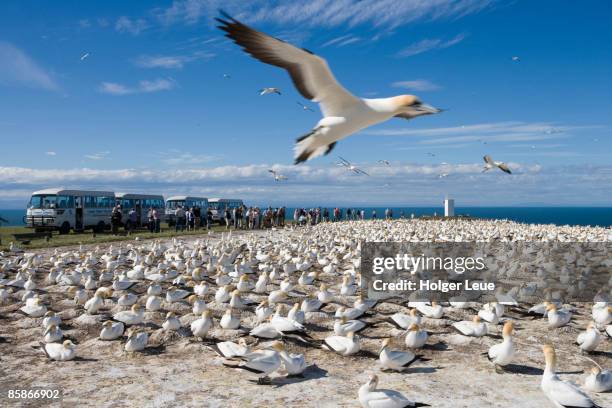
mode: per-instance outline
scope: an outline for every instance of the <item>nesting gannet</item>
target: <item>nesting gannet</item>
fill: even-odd
[[[167,331],[174,331],[179,330],[182,326],[182,325],[179,319],[175,314],[174,312],[167,312],[165,320],[163,324],[162,323],[162,328]]]
[[[465,336],[480,337],[485,336],[488,332],[488,328],[486,323],[482,321],[479,316],[474,316],[472,321],[462,321],[454,323],[452,326],[454,328],[460,333]]]
[[[257,319],[258,322],[262,322],[268,319],[273,313],[273,308],[269,306],[269,302],[265,299],[256,307],[255,312]]]
[[[283,348],[282,342],[276,341],[269,347],[272,349],[253,351],[240,356],[236,356],[229,360],[225,360],[223,364],[229,367],[244,369],[259,374],[263,374],[263,377],[259,377],[258,382],[259,384],[270,383],[269,375],[280,367],[282,361],[279,354],[279,353]]]
[[[366,327],[366,323],[359,320],[347,320],[346,316],[341,316],[340,319],[337,319],[334,324],[334,333],[339,336],[346,336],[350,332],[356,333],[362,330]]]
[[[210,310],[206,310],[202,313],[202,317],[192,322],[190,327],[192,332],[195,337],[205,338],[208,332],[212,328],[213,324],[212,313]]]
[[[21,311],[30,317],[36,318],[44,316],[47,311],[47,307],[41,302],[40,298],[36,297],[33,297],[26,300],[26,304],[18,310]]]
[[[104,305],[104,299],[109,296],[109,291],[105,288],[100,288],[96,290],[96,291],[93,297],[87,301],[84,305],[84,307],[88,314],[96,314],[100,308]]]
[[[599,393],[607,392],[612,391],[612,371],[608,370],[604,370],[602,371],[600,367],[596,366],[591,369],[591,373],[585,379],[583,388],[588,391]]]
[[[121,295],[117,301],[117,304],[124,307],[131,306],[135,304],[138,300],[138,296],[132,293],[126,293],[122,295]]]
[[[390,337],[383,340],[383,341],[379,356],[379,360],[381,365],[381,369],[386,370],[402,371],[407,368],[413,363],[419,360],[420,357],[409,351],[400,351],[390,350],[389,347],[391,341]]]
[[[408,399],[398,391],[385,389],[377,389],[378,383],[378,376],[371,374],[367,383],[360,387],[358,393],[359,402],[363,408],[393,408],[416,407],[428,406],[428,404],[420,403]]]
[[[134,352],[141,351],[145,349],[148,342],[148,333],[144,331],[140,330],[132,330],[128,335],[126,343],[124,347],[125,351],[130,352]]]
[[[195,295],[191,295],[188,299],[189,302],[192,303],[192,313],[197,316],[200,316],[204,311],[208,309],[207,302],[203,299],[202,299]]]
[[[124,323],[120,322],[105,321],[102,325],[103,327],[100,333],[99,338],[102,340],[114,340],[122,336],[124,332],[125,328]]]
[[[570,322],[572,316],[571,312],[565,310],[561,310],[557,309],[557,307],[554,303],[550,303],[546,308],[547,312],[549,327],[554,328],[562,327]]]
[[[607,302],[596,302],[592,308],[592,316],[593,320],[596,324],[601,326],[606,325],[612,322],[612,307],[608,306]]]
[[[226,341],[217,343],[213,343],[207,346],[214,351],[221,357],[226,358],[230,358],[238,356],[243,356],[251,351],[244,338],[240,338],[237,343]]]
[[[403,329],[408,329],[413,323],[419,325],[421,324],[421,317],[418,313],[417,309],[411,309],[408,315],[401,313],[396,313],[390,317],[389,322]]]
[[[46,311],[44,319],[43,317],[42,325],[44,329],[48,328],[49,326],[53,324],[57,326],[58,326],[62,323],[62,319],[52,311]]]
[[[46,343],[51,343],[58,342],[62,340],[63,336],[62,330],[56,325],[52,323],[45,330],[43,334],[43,341]]]
[[[589,352],[594,351],[603,339],[603,338],[596,326],[594,322],[589,322],[585,331],[580,333],[577,337],[576,343],[577,343],[581,351]]]
[[[281,92],[279,88],[271,87],[265,87],[267,88],[263,88],[258,91],[260,96],[271,94],[276,94],[281,95]]]
[[[286,372],[289,377],[298,376],[302,376],[303,371],[307,368],[307,364],[305,358],[303,354],[288,353],[285,349],[283,343],[280,343],[280,347],[278,349],[279,355],[282,361],[282,364]]]
[[[443,307],[436,302],[437,301],[432,301],[430,305],[420,302],[416,305],[416,309],[424,316],[429,318],[438,319],[442,317],[444,312]]]
[[[324,343],[322,346],[323,348],[337,353],[346,356],[354,354],[360,351],[361,348],[359,336],[355,335],[352,331],[343,336],[330,336],[324,339]]]
[[[220,29],[226,32],[226,36],[232,39],[248,53],[263,62],[286,69],[290,75],[297,90],[306,98],[320,104],[324,118],[319,121],[312,131],[297,140],[295,151],[295,162],[299,163],[330,152],[338,141],[360,130],[395,117],[410,119],[418,116],[436,113],[441,111],[423,103],[414,95],[406,95],[376,99],[361,99],[354,96],[341,86],[335,79],[325,60],[310,52],[255,30],[224,13],[223,18],[217,18]]]
[[[228,308],[222,317],[219,324],[223,329],[235,330],[239,328],[240,326],[240,318],[235,316],[233,312],[232,308]]]
[[[300,305],[297,301],[292,308],[288,313],[288,314],[287,318],[301,324],[303,324],[305,320],[305,312],[300,309]]]
[[[556,356],[554,348],[550,345],[544,345],[543,350],[546,363],[541,383],[541,388],[550,401],[558,408],[576,407],[587,408],[597,408],[598,406],[583,391],[578,388],[575,384],[561,380],[556,373]]]
[[[491,346],[486,354],[488,359],[495,365],[496,371],[501,372],[502,368],[512,362],[514,357],[515,351],[514,345],[512,337],[513,323],[509,321],[504,324],[502,332],[503,339],[502,343]]]
[[[146,302],[145,307],[147,311],[157,311],[161,309],[162,304],[162,300],[159,296],[153,295],[149,295],[147,298]]]
[[[499,162],[493,161],[493,160],[490,155],[485,155],[483,159],[484,159],[485,165],[482,171],[483,172],[485,172],[494,168],[498,168],[506,173],[510,174],[512,173],[509,167],[503,162]]]
[[[425,330],[420,330],[418,325],[413,323],[409,327],[407,331],[405,339],[405,343],[408,348],[422,348],[428,340],[428,334]]]
[[[113,315],[113,319],[121,322],[127,325],[136,325],[141,324],[144,320],[144,311],[140,305],[136,304],[132,306],[131,310],[125,311],[121,311]]]
[[[172,286],[170,287],[169,287],[166,293],[166,301],[170,303],[176,302],[186,298],[192,294],[188,291],[183,289],[179,289],[173,286]]]
[[[74,359],[76,355],[76,347],[71,340],[66,340],[62,343],[50,343],[46,344],[41,342],[40,345],[42,349],[49,359],[57,361],[66,361]]]

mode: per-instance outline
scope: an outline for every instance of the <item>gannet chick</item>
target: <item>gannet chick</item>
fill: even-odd
[[[585,331],[580,333],[577,338],[576,342],[579,346],[580,350],[586,352],[590,352],[595,350],[602,340],[602,337],[594,322],[589,322]]]
[[[263,384],[270,383],[269,375],[280,367],[282,361],[278,352],[282,349],[282,343],[277,341],[271,345],[271,350],[260,350],[251,352],[241,356],[237,356],[229,360],[225,360],[223,364],[228,367],[244,369],[253,372],[264,375],[258,379],[258,384]]]
[[[69,340],[67,340],[62,343],[50,343],[46,344],[41,342],[40,345],[42,349],[45,353],[49,359],[56,361],[68,361],[74,359],[76,355],[76,346]]]
[[[27,300],[25,305],[19,309],[24,313],[30,317],[36,318],[44,316],[47,311],[46,305],[41,304],[41,300],[37,297],[34,297]]]
[[[509,321],[504,324],[502,332],[503,339],[502,343],[491,346],[486,354],[488,359],[494,364],[497,372],[501,372],[504,366],[508,365],[512,362],[515,353],[514,344],[512,338],[513,323]]]
[[[485,336],[488,332],[487,324],[483,322],[479,316],[474,316],[472,321],[462,321],[454,323],[452,326],[454,328],[460,333],[465,336],[480,337]]]
[[[216,352],[219,356],[225,358],[230,359],[237,356],[243,356],[251,351],[244,338],[243,337],[238,340],[238,344],[230,341],[221,342],[217,343],[213,343],[207,346],[212,350]]]
[[[124,347],[125,351],[130,352],[136,352],[141,351],[145,349],[148,342],[148,333],[144,331],[140,330],[132,330],[129,334],[126,343]]]
[[[219,324],[223,329],[234,330],[238,329],[240,326],[240,318],[234,316],[232,308],[228,308],[222,317]]]
[[[558,408],[571,407],[595,408],[599,407],[583,391],[578,388],[575,384],[561,380],[556,373],[556,356],[554,348],[550,345],[544,345],[543,350],[546,363],[541,383],[541,389],[551,402]]]
[[[612,372],[609,370],[601,370],[598,366],[591,368],[591,373],[586,377],[583,388],[588,391],[600,393],[608,392],[612,390]]]
[[[410,366],[411,364],[420,359],[420,357],[409,351],[398,351],[390,350],[389,347],[391,341],[390,337],[383,340],[379,358],[382,370],[387,370],[402,371]]]
[[[147,311],[151,311],[152,312],[160,310],[162,305],[162,300],[159,296],[155,295],[149,295],[146,302],[145,307]]]
[[[571,312],[564,310],[558,310],[556,305],[554,303],[550,303],[547,307],[547,312],[549,327],[554,328],[562,327],[570,322],[571,318]]]
[[[218,304],[226,303],[230,300],[231,296],[231,286],[229,285],[223,285],[225,286],[220,286],[217,290],[215,294],[215,302]]]
[[[43,335],[44,335],[43,340],[46,343],[52,343],[57,342],[62,340],[63,336],[62,330],[59,327],[52,323],[45,329]]]
[[[162,323],[162,328],[166,331],[174,331],[179,330],[182,326],[181,322],[180,321],[173,312],[169,312],[166,314],[166,318],[163,324]]]
[[[346,336],[330,336],[324,339],[324,343],[322,346],[323,348],[328,350],[333,351],[341,355],[346,356],[354,354],[360,351],[360,341],[359,337],[352,332],[348,332]]]
[[[320,302],[324,304],[332,302],[334,298],[333,294],[327,289],[327,285],[324,283],[322,283],[318,292],[317,293],[317,297]]]
[[[46,311],[44,319],[43,317],[42,326],[45,330],[46,329],[51,325],[53,324],[59,327],[62,321],[60,317],[53,312],[51,311]]]
[[[418,324],[411,324],[406,335],[405,339],[405,343],[408,348],[422,348],[428,340],[428,334],[425,330],[420,330]]]
[[[377,389],[378,383],[378,377],[373,374],[369,376],[369,381],[360,387],[358,394],[360,404],[364,408],[394,408],[415,407],[430,406],[427,404],[419,403],[408,399],[398,391],[385,389]]]
[[[418,303],[416,308],[423,316],[434,319],[438,319],[442,317],[444,312],[443,311],[443,307],[435,301],[431,301],[431,306],[424,303]]]
[[[144,320],[144,312],[140,305],[136,304],[132,306],[131,310],[127,311],[122,311],[117,313],[112,316],[114,320],[122,322],[127,325],[136,325],[141,324]]]
[[[200,298],[199,297],[195,295],[191,295],[188,299],[189,302],[192,303],[192,313],[197,316],[201,315],[204,311],[208,309],[208,307],[205,300]]]
[[[268,319],[273,313],[273,308],[269,306],[269,302],[265,299],[256,307],[255,312],[257,319],[257,323],[262,322]]]
[[[192,294],[188,291],[183,289],[179,289],[173,286],[170,286],[167,291],[166,294],[166,301],[170,303],[173,303],[181,300],[187,297]]]
[[[305,315],[304,311],[300,310],[300,305],[297,301],[292,308],[288,313],[288,314],[287,318],[301,324],[303,324],[305,320]]]
[[[193,335],[202,339],[206,337],[206,335],[213,325],[212,313],[210,310],[206,310],[202,313],[202,317],[192,322],[190,327]]]
[[[114,340],[122,336],[124,332],[125,327],[123,323],[119,322],[105,321],[102,325],[103,327],[100,333],[99,338],[102,340],[108,340],[106,341]]]
[[[362,330],[366,327],[366,323],[359,320],[347,320],[346,316],[341,316],[340,319],[337,319],[334,324],[334,333],[339,336],[346,336],[350,332],[356,333]]]
[[[289,377],[297,376],[302,377],[303,371],[307,368],[307,364],[305,360],[305,356],[302,354],[289,354],[285,349],[283,343],[279,342],[280,346],[278,349],[279,355],[282,361],[283,366]]]

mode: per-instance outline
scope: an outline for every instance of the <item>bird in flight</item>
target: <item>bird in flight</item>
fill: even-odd
[[[366,175],[370,175],[345,159],[341,157],[339,157],[339,161],[340,160],[337,164],[338,165],[346,168],[347,171],[350,171],[356,174],[361,174]]]
[[[386,166],[390,166],[390,162],[386,160],[378,160],[378,163],[382,164]]]
[[[435,154],[430,152],[425,153],[431,157],[435,157]]]
[[[483,172],[485,172],[492,169],[497,167],[498,168],[503,171],[509,174],[513,174],[512,173],[509,167],[504,162],[494,161],[493,160],[490,155],[485,155],[484,157],[485,165],[482,171]]]
[[[297,104],[301,106],[304,111],[308,111],[313,112],[315,111],[310,107],[298,101]]]
[[[83,61],[90,56],[90,53],[86,52],[88,53],[83,53],[85,54],[81,55],[80,60]]]
[[[222,73],[224,74],[222,75],[224,79],[230,79],[231,77],[231,75],[226,73]]]
[[[288,177],[279,173],[272,169],[267,170],[272,174],[276,182],[287,180],[288,180]]]
[[[227,13],[221,12],[223,18],[217,18],[221,30],[246,52],[262,62],[287,70],[296,88],[306,99],[319,103],[323,117],[310,132],[297,139],[294,149],[295,165],[332,151],[338,141],[372,125],[384,122],[394,117],[409,119],[442,111],[424,103],[415,95],[403,95],[387,98],[364,99],[356,97],[337,82],[325,59],[318,56],[308,50],[300,48],[256,30],[231,17]]]
[[[515,62],[519,62],[521,61],[520,57],[516,56],[514,56],[510,59],[513,59],[511,60]]]
[[[281,95],[281,93],[279,89],[274,87],[267,87],[259,90],[259,95],[264,96],[262,95],[275,94]]]
[[[450,174],[448,173],[440,173],[438,176],[438,178],[444,178],[448,176]]]

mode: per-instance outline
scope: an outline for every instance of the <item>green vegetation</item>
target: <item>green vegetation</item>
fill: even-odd
[[[48,242],[44,239],[33,239],[29,244],[25,245],[20,243],[14,238],[13,234],[25,234],[34,232],[33,229],[24,227],[0,227],[0,250],[7,250],[11,242],[15,242],[18,246],[24,250],[41,248],[47,248],[85,244],[91,244],[104,243],[118,241],[132,240],[137,237],[142,240],[147,239],[166,238],[178,236],[189,236],[206,235],[208,230],[204,229],[193,231],[174,232],[174,228],[169,228],[166,224],[162,224],[161,232],[156,234],[148,232],[148,230],[139,230],[129,235],[120,235],[114,236],[109,232],[93,234],[91,230],[81,233],[73,233],[61,235],[54,231],[52,238]],[[223,232],[227,231],[225,226],[215,224],[210,231],[217,232]],[[124,234],[123,229],[119,233]]]

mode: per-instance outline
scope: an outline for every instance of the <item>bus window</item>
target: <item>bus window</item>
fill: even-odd
[[[97,197],[89,196],[85,196],[84,199],[84,207],[87,208],[95,208],[97,207],[96,198]]]
[[[74,197],[72,196],[58,196],[57,199],[57,208],[66,209],[75,207],[74,206]]]

